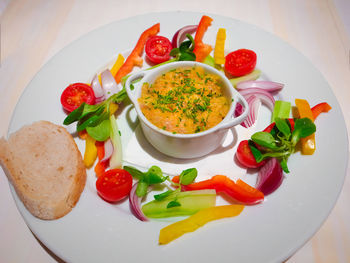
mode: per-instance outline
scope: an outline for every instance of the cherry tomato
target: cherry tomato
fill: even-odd
[[[225,70],[230,74],[235,77],[237,77],[245,75],[251,73],[254,69],[256,65],[257,60],[257,56],[255,52],[251,50],[245,49],[239,49],[228,54],[225,58]]]
[[[63,91],[63,92],[61,96],[61,103],[64,109],[70,112],[74,110],[80,106],[84,101],[88,104],[93,105],[95,102],[95,97],[93,89],[88,85],[83,83],[75,83],[70,85]]]
[[[166,61],[170,59],[170,52],[172,49],[172,45],[169,39],[165,37],[161,36],[153,36],[149,38],[148,39],[145,45],[145,51],[148,58],[151,62],[158,64]]]
[[[129,172],[125,170],[121,169],[113,169],[107,171],[97,179],[96,184],[96,188],[99,195],[105,200],[109,202],[116,202],[121,200],[128,196],[131,190],[132,186],[133,179]]]
[[[245,167],[250,168],[257,168],[265,164],[266,161],[264,160],[259,163],[257,163],[251,150],[248,143],[248,140],[242,140],[238,146],[236,154],[237,159],[240,163],[242,165]]]

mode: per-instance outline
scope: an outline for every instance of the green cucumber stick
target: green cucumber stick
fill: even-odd
[[[291,109],[291,104],[290,102],[277,100],[276,102],[275,100],[275,104],[272,116],[272,118],[271,122],[275,122],[275,119],[278,118],[285,119],[289,118],[290,113]]]
[[[261,71],[259,69],[255,69],[254,71],[248,74],[243,76],[230,79],[232,86],[236,88],[237,84],[241,82],[246,81],[257,80],[260,76],[261,75]]]

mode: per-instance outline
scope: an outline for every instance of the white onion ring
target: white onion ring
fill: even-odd
[[[105,153],[104,158],[100,161],[103,162],[109,160],[113,153],[114,149],[112,142],[110,139],[109,139],[104,142],[104,149]]]
[[[97,75],[96,73],[95,75],[91,82],[91,86],[94,92],[94,93],[96,100],[95,99],[96,104],[97,104],[104,100],[105,98],[104,90],[102,88]]]
[[[112,74],[109,69],[107,69],[101,73],[101,75],[102,87],[104,91],[105,99],[107,99],[114,94],[118,93],[121,89],[121,86],[118,85],[115,80]]]
[[[275,101],[274,97],[268,92],[264,90],[257,88],[249,88],[239,91],[240,94],[246,98],[247,98],[252,95],[256,96],[259,100],[261,100],[272,112],[274,107]]]

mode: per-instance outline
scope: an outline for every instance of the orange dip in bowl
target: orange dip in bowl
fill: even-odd
[[[188,134],[196,133],[207,130],[218,124],[224,119],[228,112],[231,104],[231,100],[224,92],[222,83],[219,76],[207,72],[200,66],[177,68],[169,71],[159,76],[152,84],[148,83],[143,83],[141,95],[138,101],[142,112],[147,119],[156,126],[162,129],[173,133]]]

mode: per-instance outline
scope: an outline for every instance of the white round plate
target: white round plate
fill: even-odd
[[[238,217],[211,222],[193,233],[186,234],[168,245],[158,246],[159,230],[169,224],[172,219],[141,222],[130,213],[127,200],[118,204],[106,203],[96,195],[94,173],[89,170],[87,184],[78,204],[69,214],[59,220],[45,221],[33,217],[24,207],[12,189],[17,205],[28,226],[41,241],[58,256],[68,262],[248,262],[279,262],[288,258],[316,232],[332,210],[343,185],[348,157],[348,144],[346,128],[340,106],[325,79],[305,57],[277,37],[258,28],[236,20],[215,15],[210,15],[214,20],[203,41],[214,45],[217,29],[222,27],[227,29],[226,49],[231,51],[241,48],[253,49],[258,55],[257,68],[261,69],[265,78],[286,84],[280,96],[294,104],[295,97],[307,99],[311,105],[326,101],[333,107],[329,113],[320,115],[316,121],[317,129],[316,136],[317,150],[313,156],[302,156],[296,152],[288,161],[290,174],[286,175],[282,186],[261,204],[247,207]],[[17,105],[10,125],[9,134],[36,120],[48,120],[61,125],[66,116],[61,107],[59,98],[64,88],[70,83],[90,81],[94,73],[112,60],[116,55],[132,48],[143,30],[160,21],[161,35],[171,38],[175,31],[181,27],[198,23],[203,14],[182,12],[148,14],[118,21],[93,31],[66,47],[51,59],[36,75],[25,90]],[[133,107],[127,106],[118,118],[122,136],[125,161],[143,167],[157,165],[170,174],[177,174],[186,168],[197,167],[199,171],[199,180],[218,174],[224,174],[234,179],[240,178],[254,186],[256,173],[241,168],[234,162],[234,153],[238,142],[249,137],[253,133],[268,124],[271,114],[263,107],[260,112],[257,125],[248,130],[238,126],[229,133],[224,145],[209,156],[193,160],[180,160],[167,157],[154,150],[145,140],[138,126]],[[84,148],[83,142],[76,139],[82,153]]]

